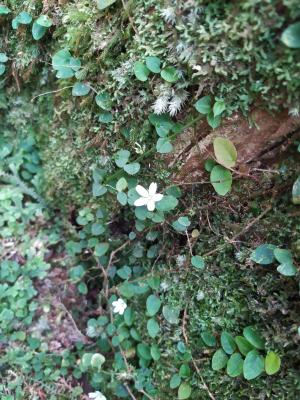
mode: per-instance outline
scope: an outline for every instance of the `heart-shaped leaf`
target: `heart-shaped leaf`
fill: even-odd
[[[173,147],[170,141],[166,138],[159,138],[156,145],[157,152],[162,154],[169,153],[173,150]]]
[[[250,380],[254,379],[260,375],[263,372],[264,368],[264,358],[256,351],[258,350],[251,350],[247,355],[244,362],[243,367],[243,374],[245,379]]]
[[[232,175],[230,171],[219,165],[216,165],[212,170],[210,176],[210,181],[212,184],[215,190],[219,195],[223,196],[230,192],[232,184]]]
[[[251,254],[250,259],[255,262],[262,265],[268,265],[273,263],[275,259],[274,252],[274,251],[276,247],[272,244],[265,244],[258,246]]]
[[[281,365],[281,360],[279,356],[279,355],[272,351],[268,351],[267,355],[265,359],[265,369],[267,374],[270,375],[276,374],[279,370]]]
[[[289,25],[284,31],[281,36],[282,41],[287,47],[296,49],[300,48],[300,22],[296,22],[296,23]]]
[[[211,97],[209,96],[204,96],[196,102],[194,106],[199,113],[206,115],[210,113],[212,108],[211,101],[212,103]]]
[[[154,316],[159,310],[161,305],[161,301],[158,296],[154,295],[150,295],[147,299],[146,303],[147,311],[149,315],[150,316]]]
[[[242,374],[243,370],[243,364],[244,362],[242,357],[241,354],[237,353],[233,353],[235,354],[232,354],[228,361],[227,366],[227,370],[226,368],[227,374],[231,377],[236,377]]]
[[[72,90],[72,95],[75,96],[80,97],[78,96],[83,96],[87,95],[90,91],[91,90],[90,86],[84,83],[80,82],[76,82],[73,87]]]
[[[212,369],[216,371],[217,371],[224,368],[226,366],[228,359],[228,357],[225,352],[221,349],[218,349],[214,354],[212,358]]]
[[[145,62],[146,60],[146,65],[149,70],[154,73],[159,73],[160,71],[160,67],[161,61],[158,57],[152,56],[147,56]]]
[[[134,73],[137,79],[144,82],[145,81],[147,81],[150,71],[147,67],[143,62],[135,62],[134,67]]]

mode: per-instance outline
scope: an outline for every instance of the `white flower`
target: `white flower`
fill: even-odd
[[[123,299],[120,298],[116,301],[114,301],[112,302],[113,310],[114,313],[119,313],[117,314],[123,315],[125,310],[127,307],[127,305]]]
[[[98,400],[107,400],[107,399],[101,392],[97,391],[96,392],[92,392],[88,394],[89,399]]]
[[[159,201],[163,198],[163,195],[161,194],[156,193],[157,189],[157,184],[153,182],[150,185],[148,190],[143,187],[144,186],[138,185],[136,186],[136,190],[137,192],[141,197],[134,202],[134,205],[138,207],[146,205],[148,210],[150,211],[154,211],[155,207],[155,203]]]

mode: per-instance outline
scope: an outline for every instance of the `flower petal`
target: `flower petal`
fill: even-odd
[[[154,202],[158,202],[158,201],[162,200],[163,196],[164,198],[163,194],[154,194],[156,195],[152,196],[152,200],[153,198]]]
[[[152,182],[149,187],[149,190],[148,191],[150,196],[156,195],[155,194],[157,190],[157,183]]]
[[[138,194],[143,197],[148,197],[148,195],[149,195],[147,190],[142,186],[141,185],[137,185],[136,188],[135,188]]]
[[[154,211],[155,207],[155,201],[153,199],[149,199],[151,200],[148,200],[147,205],[147,209],[150,211]]]
[[[148,200],[148,198],[142,197],[140,198],[136,200],[135,199],[134,205],[140,207],[138,206],[143,206],[147,204]]]

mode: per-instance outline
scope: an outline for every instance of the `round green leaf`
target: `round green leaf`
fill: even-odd
[[[36,41],[41,39],[45,34],[47,30],[47,28],[38,24],[36,20],[33,24],[32,29],[32,35],[34,39]]]
[[[147,81],[148,77],[150,72],[146,65],[142,62],[135,62],[134,67],[134,73],[137,79],[144,82],[145,81]]]
[[[166,81],[170,83],[174,83],[178,81],[179,77],[179,75],[177,69],[174,67],[170,66],[165,68],[161,71],[161,77]]]
[[[159,138],[156,144],[156,146],[157,152],[163,154],[172,152],[173,148],[173,146],[170,141],[166,138]]]
[[[126,189],[128,185],[128,184],[125,178],[123,177],[122,177],[117,181],[116,186],[117,191],[121,192],[122,191]]]
[[[151,347],[150,351],[152,358],[154,361],[158,361],[160,359],[161,355],[161,353],[157,344],[153,344]]]
[[[233,337],[227,332],[222,332],[221,337],[221,343],[222,347],[227,354],[233,354],[236,348],[236,344]]]
[[[147,56],[145,62],[146,60],[146,65],[149,70],[154,73],[159,73],[160,71],[160,67],[161,61],[158,57],[152,56]]]
[[[207,159],[205,162],[204,166],[206,171],[209,172],[211,172],[213,168],[216,164],[216,162],[215,161],[211,159]]]
[[[249,326],[245,328],[244,327],[243,333],[244,337],[248,340],[248,342],[256,348],[259,349],[263,350],[265,347],[265,340],[253,327]]]
[[[274,251],[276,247],[272,244],[265,244],[258,246],[251,254],[250,259],[255,262],[262,265],[268,265],[273,263],[275,259],[274,252]]]
[[[265,369],[267,374],[270,375],[276,374],[279,371],[281,363],[281,359],[280,359],[279,355],[272,351],[268,351],[267,355],[265,359]]]
[[[6,54],[4,53],[0,53],[0,63],[4,63],[8,61],[8,58]]]
[[[53,23],[51,19],[46,15],[41,15],[41,17],[40,15],[36,21],[36,23],[43,27],[47,28],[51,27]]]
[[[225,102],[223,100],[220,100],[216,101],[213,107],[213,111],[214,117],[216,117],[220,115],[226,108]]]
[[[140,164],[136,162],[132,163],[131,163],[124,165],[123,170],[130,175],[134,175],[138,173],[140,169]]]
[[[96,104],[101,108],[106,111],[110,111],[112,107],[112,102],[109,93],[105,92],[101,92],[103,93],[99,93],[95,98]]]
[[[152,294],[147,298],[146,305],[147,311],[149,315],[150,316],[154,316],[159,310],[161,305],[161,301],[158,296]]]
[[[150,318],[147,323],[147,327],[148,333],[151,338],[155,338],[159,332],[160,331],[160,327],[158,323],[155,318]]]
[[[279,263],[292,263],[293,261],[292,255],[290,251],[285,249],[275,248],[274,251],[274,255],[276,259]]]
[[[234,338],[240,352],[245,356],[247,355],[249,351],[253,350],[254,348],[249,341],[242,336],[238,336]]]
[[[126,165],[128,161],[130,156],[130,152],[127,150],[121,150],[117,152],[115,158],[115,162],[118,167],[122,168]]]
[[[102,242],[104,243],[100,243],[96,245],[95,250],[95,255],[98,257],[100,257],[107,253],[107,252],[109,248],[109,243],[108,243]]]
[[[110,6],[116,2],[116,0],[97,0],[97,4],[99,9],[102,10],[103,10]]]
[[[296,267],[291,262],[287,262],[282,264],[277,267],[277,271],[281,274],[285,276],[292,276],[296,275],[297,271]]]
[[[4,5],[0,5],[0,15],[6,15],[10,13],[11,11],[8,7]]]
[[[191,263],[195,268],[200,269],[204,269],[205,265],[204,259],[200,256],[198,255],[191,257]]]
[[[289,25],[284,31],[281,36],[282,41],[287,47],[296,49],[300,48],[300,22],[296,22],[296,23]]]
[[[231,377],[236,377],[242,374],[243,370],[243,360],[241,354],[237,353],[233,353],[235,354],[232,354],[228,361],[227,366],[227,374]]]
[[[184,400],[189,398],[191,394],[192,390],[190,385],[189,384],[184,382],[185,383],[181,383],[178,390],[178,399],[180,400]]]
[[[210,332],[204,331],[206,332],[202,332],[200,335],[203,341],[207,346],[212,347],[216,346],[216,340],[215,336],[213,336]]]
[[[106,124],[111,123],[113,119],[113,115],[110,112],[104,111],[103,112],[99,114],[99,122]]]
[[[91,366],[99,370],[101,369],[101,367],[105,361],[105,357],[101,354],[99,353],[95,353],[91,358]]]
[[[163,307],[162,312],[165,319],[171,324],[178,324],[179,322],[179,318],[180,310],[178,307],[166,305],[164,306]]]
[[[87,95],[90,91],[91,90],[90,86],[84,83],[78,82],[76,82],[73,87],[72,90],[72,95],[75,96],[83,96]]]
[[[231,168],[235,165],[237,158],[237,152],[235,147],[233,143],[229,140],[225,138],[221,137],[216,137],[218,138],[215,138],[213,143],[215,156],[219,164],[220,164],[227,168]]]
[[[207,121],[208,123],[211,128],[215,129],[219,127],[221,123],[221,117],[219,116],[214,116],[213,112],[210,112],[207,116]]]
[[[216,165],[212,170],[210,176],[210,181],[212,184],[215,190],[219,195],[223,196],[227,194],[231,189],[232,183],[232,175],[230,171],[219,165]]]
[[[164,196],[160,201],[156,203],[156,209],[159,211],[164,211],[162,212],[170,211],[174,209],[175,209],[178,204],[178,200],[175,197],[171,195],[166,195],[168,196]]]
[[[256,351],[258,350],[251,350],[247,355],[244,362],[243,367],[243,374],[245,379],[250,380],[254,379],[260,375],[264,370],[264,358]]]
[[[211,97],[209,96],[204,96],[196,102],[194,106],[199,113],[206,115],[210,113],[212,109],[211,102]]]
[[[178,374],[174,374],[171,379],[170,382],[170,388],[173,389],[177,388],[180,384],[181,382],[181,378]]]
[[[216,371],[217,371],[224,368],[226,366],[228,359],[228,357],[225,352],[221,349],[218,349],[214,354],[212,358],[212,369]]]
[[[143,343],[139,343],[137,346],[137,353],[139,357],[150,361],[152,359],[151,355],[150,348],[149,346]]]

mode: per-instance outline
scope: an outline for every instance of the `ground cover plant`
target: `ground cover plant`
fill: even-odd
[[[0,387],[1,399],[129,399],[133,400],[196,399],[294,399],[299,397],[299,343],[300,339],[299,300],[300,105],[300,56],[299,3],[293,0],[237,1],[177,1],[129,0],[65,1],[10,0],[0,3],[0,85]],[[262,129],[263,121],[255,118],[253,111],[261,110],[282,123]],[[184,179],[181,174],[192,151],[197,151],[196,175],[191,169]],[[264,146],[252,139],[261,130],[261,135],[269,135]],[[253,135],[243,136],[245,123]],[[249,149],[257,155],[251,159]]]

